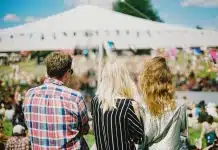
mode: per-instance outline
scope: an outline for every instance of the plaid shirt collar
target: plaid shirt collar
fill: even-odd
[[[60,86],[64,84],[63,82],[53,78],[47,78],[46,80],[45,78],[44,84],[53,84],[60,85]]]

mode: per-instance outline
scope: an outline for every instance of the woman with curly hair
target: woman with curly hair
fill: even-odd
[[[166,62],[165,58],[161,57],[154,57],[153,59],[149,60],[144,64],[144,68],[142,73],[141,73],[139,81],[139,85],[142,95],[145,106],[142,114],[144,122],[144,133],[145,131],[144,146],[149,148],[149,150],[179,150],[182,146],[180,139],[181,131],[185,131],[187,125],[186,118],[186,104],[180,104],[175,101],[175,89],[172,80],[173,76]]]

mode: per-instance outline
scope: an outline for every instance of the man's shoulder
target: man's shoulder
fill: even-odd
[[[25,97],[28,97],[33,94],[36,88],[35,86],[35,88],[31,88],[26,92]]]
[[[34,92],[42,88],[44,86],[42,85],[39,86],[31,88],[27,91],[26,96],[30,96],[30,95],[34,94]]]
[[[69,93],[72,98],[81,99],[83,99],[83,97],[81,93],[81,92],[75,90],[67,87],[63,86],[64,92],[65,92]]]

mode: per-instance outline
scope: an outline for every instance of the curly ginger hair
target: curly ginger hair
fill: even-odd
[[[175,108],[175,101],[174,97],[175,93],[175,89],[173,85],[173,81],[172,80],[173,76],[168,66],[167,65],[165,58],[161,57],[154,57],[153,59],[146,61],[144,65],[143,72],[140,74],[139,85],[143,98],[143,99],[147,106],[151,114],[156,117],[160,117],[166,112],[170,110],[173,111]]]

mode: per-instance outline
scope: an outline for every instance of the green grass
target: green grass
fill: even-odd
[[[4,65],[0,66],[0,70],[6,72],[11,71],[11,68],[8,66],[2,66]]]
[[[8,121],[4,121],[3,124],[4,129],[3,133],[7,136],[11,136],[12,134],[12,127],[13,129],[12,123]]]
[[[19,64],[21,71],[29,72],[29,73],[33,74],[38,77],[43,76],[45,75],[46,71],[46,69],[44,65],[37,65],[35,61],[36,60],[32,60],[30,61],[20,62]],[[12,68],[9,66],[0,66],[0,77],[2,73],[3,74],[7,74],[7,73],[12,71]]]
[[[200,138],[200,136],[201,130],[194,130],[190,128],[189,131],[189,140],[191,144],[191,145],[195,145],[195,140]],[[5,121],[3,122],[4,130],[4,134],[8,136],[11,136],[12,132],[12,125],[9,121]],[[91,146],[92,148],[93,143],[94,145],[95,140],[93,132],[90,132],[88,135],[84,136],[90,148]],[[206,144],[204,140],[203,143],[203,147],[206,147]]]
[[[93,133],[89,133],[89,134],[85,136],[85,138],[87,142],[89,147],[91,148],[95,141],[95,138]]]
[[[198,140],[200,138],[201,130],[194,130],[190,128],[189,129],[189,141],[191,145],[195,145],[195,140]],[[203,147],[204,149],[206,147],[206,143],[204,139],[203,141]]]

